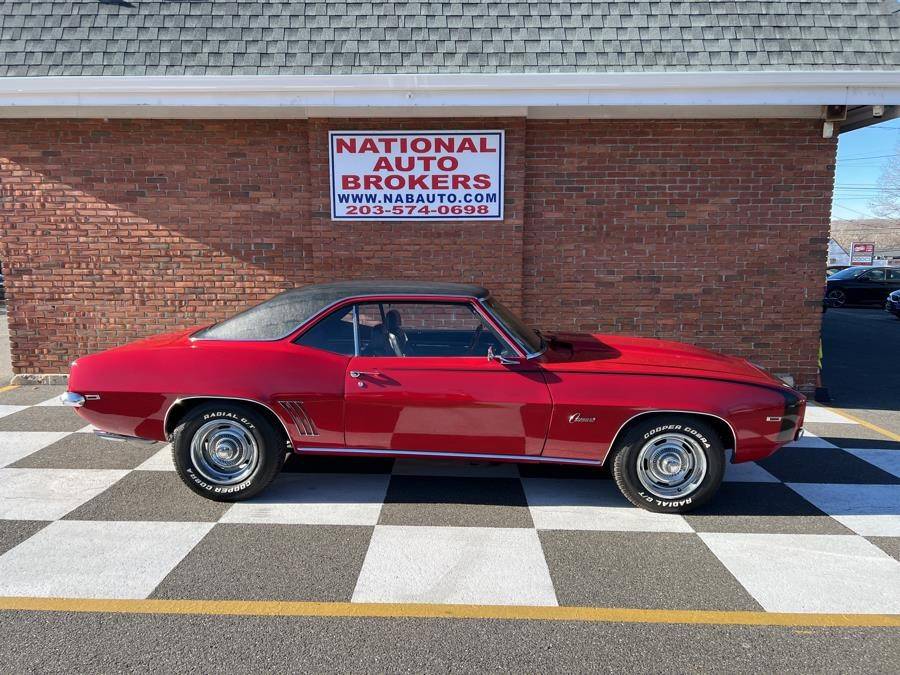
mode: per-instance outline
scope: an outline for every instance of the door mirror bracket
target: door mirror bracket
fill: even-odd
[[[501,354],[494,354],[493,345],[488,345],[487,356],[488,361],[496,361],[502,365],[516,365],[520,363],[520,359],[517,357],[508,357]]]

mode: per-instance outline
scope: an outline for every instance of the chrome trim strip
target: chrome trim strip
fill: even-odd
[[[571,458],[548,457],[537,455],[494,454],[478,453],[462,453],[438,451],[420,451],[326,447],[299,447],[294,449],[299,453],[320,454],[354,454],[425,457],[500,460],[512,460],[526,462],[546,462],[595,466],[601,466],[603,461]]]
[[[105,440],[118,442],[125,441],[135,441],[147,444],[155,444],[157,441],[149,439],[103,431],[98,429],[93,430],[94,435]]]
[[[627,419],[619,428],[613,438],[609,446],[607,456],[614,446],[623,428],[633,420],[639,417],[651,414],[664,414],[668,413],[687,414],[710,417],[720,420],[726,424],[731,431],[734,441],[734,445],[732,457],[737,456],[737,435],[732,425],[727,419],[715,414],[697,411],[685,410],[660,409],[656,410],[650,410],[639,413]]]
[[[269,410],[280,422],[286,434],[289,443],[293,446],[292,437],[284,421],[272,407],[258,400],[246,398],[230,396],[204,395],[194,395],[177,398],[171,405],[164,416],[164,434],[166,434],[168,417],[175,406],[184,401],[200,399],[206,399],[242,401],[258,404]]]
[[[62,405],[72,407],[81,407],[85,404],[86,397],[80,394],[73,392],[67,391],[59,396],[59,400]]]

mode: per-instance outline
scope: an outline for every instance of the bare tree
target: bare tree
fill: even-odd
[[[878,182],[879,194],[870,204],[874,213],[880,217],[900,222],[900,142],[895,149],[894,156],[885,164]]]

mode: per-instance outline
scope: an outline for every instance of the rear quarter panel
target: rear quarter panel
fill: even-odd
[[[86,402],[77,412],[88,422],[105,431],[165,441],[164,420],[167,411],[179,399],[204,396],[248,399],[265,404],[276,414],[288,430],[294,443],[300,439],[296,426],[285,409],[277,403],[281,400],[301,400],[310,417],[315,420],[318,436],[302,439],[305,445],[343,445],[343,377],[349,358],[284,342],[245,342],[199,341],[152,348],[125,348],[92,355],[77,360],[70,371],[69,390],[84,394],[99,394],[99,400]]]
[[[785,442],[779,440],[780,422],[766,422],[767,416],[779,417],[784,413],[785,397],[774,388],[691,377],[609,373],[578,373],[557,371],[546,373],[554,408],[544,452],[545,456],[600,460],[605,460],[616,435],[626,422],[638,415],[662,411],[693,412],[712,415],[724,419],[732,428],[737,439],[734,461],[746,461],[767,456]],[[583,418],[596,418],[593,422],[573,422],[569,419],[576,414]]]

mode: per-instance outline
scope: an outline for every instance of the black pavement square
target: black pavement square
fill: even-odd
[[[350,601],[364,560],[373,528],[354,526],[325,526],[262,524],[217,524],[159,585],[151,596],[157,598],[324,601]]]
[[[835,483],[858,484],[877,484],[881,485],[900,484],[900,479],[859,458],[838,448],[786,447],[757,463],[777,478],[786,483]]]
[[[725,482],[710,502],[684,516],[693,529],[700,532],[768,533],[795,534],[852,534],[852,532],[785,485],[776,483]]]
[[[4,417],[0,418],[0,431],[9,432],[19,431],[74,432],[89,425],[69,407],[57,406],[33,406]]]
[[[393,525],[404,525],[478,527],[534,527],[520,479],[514,478],[485,478],[402,476],[395,475],[391,478],[378,524]]]
[[[135,471],[128,474],[105,491],[68,514],[67,520],[149,521],[183,521],[204,522],[217,521],[231,505],[206,499],[189,490],[174,471]]]
[[[99,438],[92,433],[73,433],[56,442],[19,460],[10,466],[17,468],[103,469],[133,469],[157,452],[162,446],[158,444],[150,444],[133,441],[113,442]]]
[[[758,604],[715,556],[697,535],[689,533],[612,532],[543,530],[538,533],[560,605],[642,608],[728,610],[761,610]]]
[[[524,478],[549,478],[558,479],[567,478],[584,480],[585,479],[611,479],[610,473],[607,466],[600,467],[581,465],[556,464],[540,462],[534,463],[522,463],[518,464],[520,476]]]
[[[900,560],[900,537],[878,537],[870,536],[865,538],[899,562]]]
[[[0,555],[11,549],[32,536],[48,524],[44,521],[0,520]]]
[[[389,474],[393,468],[394,458],[314,455],[291,453],[286,460],[282,471],[305,473],[367,473]]]

